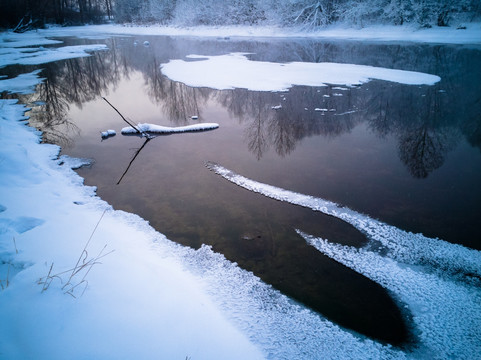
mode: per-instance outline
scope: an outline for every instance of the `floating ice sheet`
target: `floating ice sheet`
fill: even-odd
[[[38,76],[41,70],[36,70],[30,73],[21,74],[14,78],[8,79],[4,79],[0,80],[0,93],[5,91],[9,93],[14,93],[27,94],[35,92],[35,86],[40,83],[43,79]]]
[[[187,85],[195,87],[207,87],[221,90],[226,89],[243,88],[256,91],[285,91],[294,85],[313,86],[324,86],[328,84],[347,85],[359,85],[374,79],[388,81],[410,85],[432,85],[441,80],[439,76],[424,73],[353,64],[296,62],[288,63],[278,63],[248,60],[245,53],[232,53],[227,55],[213,56],[189,55],[189,59],[196,59],[196,61],[173,60],[161,65],[162,73],[172,80],[181,82]]]
[[[27,65],[37,65],[66,59],[90,56],[89,52],[101,50],[106,50],[107,46],[104,44],[93,44],[89,45],[65,46],[64,47],[52,48],[36,47],[22,48],[12,47],[2,48],[0,44],[0,68],[5,66],[14,64]]]

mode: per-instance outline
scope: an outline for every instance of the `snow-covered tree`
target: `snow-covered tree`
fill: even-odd
[[[173,19],[174,13],[176,6],[177,0],[152,0],[148,2],[147,6],[145,6],[145,10],[152,19],[152,21],[159,23],[169,23]]]
[[[94,22],[112,14],[117,22],[157,23],[188,26],[207,25],[259,25],[300,26],[306,29],[314,29],[336,23],[361,27],[371,24],[388,24],[401,25],[409,23],[424,26],[448,26],[481,19],[481,0],[302,0],[129,0],[46,0],[42,2],[27,0],[1,0],[0,5],[0,26],[11,26],[23,18],[27,24],[30,20],[64,23]]]
[[[414,12],[416,15],[416,20],[419,24],[431,26],[433,25],[440,26],[446,26],[450,25],[451,21],[463,22],[464,21],[471,21],[477,17],[478,19],[481,14],[481,8],[479,0],[459,0],[455,1],[447,0],[412,0],[412,5]]]
[[[316,0],[318,1],[307,0],[294,2],[293,7],[293,15],[295,15],[294,22],[297,23],[301,23],[309,27],[316,27],[331,24],[336,18],[336,14],[337,0]]]
[[[252,25],[261,23],[266,19],[263,7],[259,6],[259,0],[204,0],[200,2],[196,0],[178,0],[177,5],[174,11],[174,21],[179,24],[192,26],[197,25]]]

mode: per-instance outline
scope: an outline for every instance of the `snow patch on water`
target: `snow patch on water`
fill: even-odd
[[[36,85],[40,83],[43,79],[37,75],[43,70],[35,70],[35,71],[28,73],[21,74],[14,78],[8,79],[4,79],[0,80],[0,93],[3,92],[25,94],[30,94],[35,92]]]
[[[90,56],[90,52],[102,50],[107,50],[107,46],[103,44],[78,45],[74,46],[65,46],[56,48],[32,47],[18,47],[14,45],[22,45],[25,43],[19,40],[18,42],[14,42],[12,46],[9,42],[0,44],[0,68],[5,66],[14,64],[27,65],[37,65],[66,59]],[[3,46],[7,44],[7,48]],[[0,39],[2,37],[0,33]]]
[[[316,63],[302,62],[278,63],[249,60],[245,53],[231,53],[226,55],[212,56],[188,55],[198,61],[171,60],[167,63],[161,64],[162,73],[171,79],[193,87],[207,87],[221,90],[228,89],[243,88],[256,91],[285,91],[294,85],[309,86],[327,86],[327,84],[340,84],[350,86],[362,84],[374,79],[412,85],[433,85],[441,80],[439,76],[417,72],[361,65],[334,63]]]

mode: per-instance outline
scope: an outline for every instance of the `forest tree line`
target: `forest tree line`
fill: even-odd
[[[476,0],[300,0],[124,0],[1,0],[0,5],[0,28],[15,28],[19,31],[42,26],[49,23],[65,25],[72,25],[113,21],[120,23],[159,24],[179,26],[218,25],[260,25],[288,27],[292,26],[303,27],[308,30],[332,24],[340,24],[361,27],[372,24],[389,24],[393,25],[414,24],[425,27],[438,26],[460,26],[465,23],[481,19],[481,1]]]

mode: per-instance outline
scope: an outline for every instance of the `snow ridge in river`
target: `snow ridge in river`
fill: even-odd
[[[334,203],[323,199],[297,193],[248,179],[212,162],[207,162],[206,167],[231,182],[246,189],[274,199],[306,207],[336,217],[349,223],[367,235],[370,241],[365,248],[359,249],[332,243],[325,239],[316,238],[297,230],[306,241],[324,254],[377,282],[397,296],[401,302],[406,304],[412,313],[415,330],[420,343],[419,348],[414,351],[414,357],[449,358],[470,359],[472,355],[481,353],[481,252],[436,239],[431,239],[419,234],[411,234]]]

